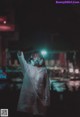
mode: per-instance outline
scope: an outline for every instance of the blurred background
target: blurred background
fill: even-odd
[[[38,1],[37,0],[31,1],[27,0],[0,0],[0,108],[8,108],[9,110],[9,116],[13,116],[15,117],[17,104],[19,97],[20,91],[22,84],[23,80],[23,76],[19,61],[18,60],[17,55],[17,51],[20,50],[24,52],[24,54],[26,61],[29,59],[30,54],[34,52],[36,50],[40,51],[43,56],[45,59],[46,66],[48,71],[50,82],[50,86],[51,104],[48,113],[49,116],[54,115],[57,117],[68,116],[72,116],[76,117],[80,115],[79,109],[80,107],[80,8],[79,4],[56,4],[56,1],[51,0],[47,1],[42,0]],[[16,97],[13,99],[11,98]]]

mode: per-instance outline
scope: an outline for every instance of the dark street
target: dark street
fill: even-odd
[[[80,115],[80,90],[76,91],[74,91],[72,92],[67,89],[63,92],[58,92],[51,90],[50,93],[50,107],[48,108],[47,115],[49,117],[54,117],[52,116],[59,117],[79,117]],[[19,97],[20,91],[21,90],[16,88],[17,83],[13,88],[11,88],[8,86],[7,86],[0,90],[0,109],[8,109],[9,113],[9,117],[16,117],[18,113],[19,116],[19,114],[16,110]],[[25,113],[22,114],[25,115]]]
[[[3,109],[8,109],[8,117],[26,117],[30,116],[23,111],[26,111],[36,115],[44,115],[46,105],[49,105],[47,112],[45,116],[48,117],[80,117],[80,4],[79,0],[70,1],[66,2],[65,0],[50,0],[46,1],[42,0],[32,0],[34,1],[26,0],[0,0],[0,115],[5,115],[7,111]],[[17,112],[17,106],[19,104],[18,109],[21,109],[23,112]],[[49,79],[51,83],[49,88]],[[49,103],[49,95],[50,97],[50,106]],[[19,103],[18,104],[19,99],[21,99]],[[21,86],[22,86],[22,90],[21,90]],[[21,95],[20,94],[21,91]]]

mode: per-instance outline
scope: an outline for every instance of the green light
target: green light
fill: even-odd
[[[44,57],[45,56],[47,55],[47,51],[46,50],[42,50],[41,53]]]

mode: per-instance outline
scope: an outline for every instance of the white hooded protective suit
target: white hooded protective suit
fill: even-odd
[[[50,102],[50,85],[47,73],[47,71],[46,67],[39,67],[33,66],[30,64],[28,64],[24,57],[23,52],[21,52],[21,55],[18,55],[18,58],[21,65],[24,77],[23,79],[23,83],[21,89],[20,95],[17,108],[17,111],[19,111],[31,113],[34,115],[44,115],[48,106],[49,106]]]

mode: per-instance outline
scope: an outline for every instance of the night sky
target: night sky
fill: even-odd
[[[29,0],[9,0],[10,1],[3,0],[7,2],[5,2],[0,4],[1,8],[1,14],[8,14],[7,11],[10,11],[8,10],[13,9],[15,16],[16,31],[17,30],[18,30],[20,34],[19,37],[19,46],[22,46],[23,48],[22,41],[25,47],[34,47],[38,48],[44,47],[48,48],[61,50],[70,49],[79,49],[80,39],[80,6],[78,5],[61,5],[55,4],[55,1],[51,0],[47,1],[41,0],[40,1],[36,0],[31,1]],[[3,7],[4,6],[6,7]]]

